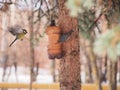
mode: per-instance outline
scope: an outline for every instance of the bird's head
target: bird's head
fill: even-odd
[[[26,34],[27,34],[27,30],[25,29],[23,29],[23,33]]]

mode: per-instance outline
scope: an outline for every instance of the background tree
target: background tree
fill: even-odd
[[[91,48],[88,49],[89,57],[90,57],[93,69],[92,70],[93,74],[95,71],[95,83],[97,84],[98,88],[98,89],[102,89],[100,83],[101,85],[101,77],[102,73],[100,69],[97,68],[101,68],[100,63],[98,63],[97,57],[98,58],[95,54],[96,53],[106,53],[108,57],[108,58],[112,60],[112,64],[110,60],[109,59],[111,69],[108,70],[113,73],[108,74],[111,75],[110,80],[110,90],[115,89],[116,89],[116,73],[117,69],[115,69],[117,65],[116,64],[117,57],[119,56],[119,50],[118,52],[119,42],[119,38],[117,37],[119,34],[119,20],[118,22],[119,14],[119,5],[118,5],[120,2],[119,0],[114,1],[112,0],[96,0],[98,1],[91,0],[87,1],[79,0],[72,1],[68,0],[68,4],[67,4],[69,9],[71,10],[71,15],[73,16],[77,16],[79,12],[80,13],[79,16],[80,16],[79,21],[80,34],[84,37],[90,40],[90,44]],[[97,34],[98,35],[100,34],[102,35],[96,40],[95,44],[93,44],[95,39],[96,39]],[[107,31],[109,32],[104,32],[108,30],[108,28],[113,30]],[[92,5],[95,5],[91,8],[89,8],[88,7]],[[95,51],[94,53],[93,46],[95,46]],[[103,22],[99,24],[98,22],[102,21],[103,19]],[[104,34],[101,34],[102,31]],[[101,56],[103,55],[99,56],[99,57],[103,57]],[[85,7],[86,7],[88,8],[86,9]],[[114,35],[112,34],[115,33]],[[101,62],[101,60],[99,61],[100,62]],[[106,23],[107,21],[107,25]],[[115,12],[117,13],[114,13]]]

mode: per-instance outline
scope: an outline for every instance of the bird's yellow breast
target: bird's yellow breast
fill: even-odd
[[[23,39],[25,35],[24,33],[20,33],[22,34],[18,34],[18,39]]]

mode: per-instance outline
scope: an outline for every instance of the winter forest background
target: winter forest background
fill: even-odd
[[[63,75],[62,72],[63,68],[61,67],[69,68],[69,65],[77,65],[76,71],[81,79],[82,84],[90,83],[95,83],[99,85],[104,84],[119,85],[120,83],[120,25],[120,0],[85,0],[87,1],[81,0],[0,0],[0,83],[4,82],[15,83],[53,83],[57,83],[62,81],[61,77],[64,77],[65,73]],[[56,25],[61,27],[63,32],[68,30],[69,28],[74,27],[75,31],[76,34],[73,34],[68,41],[64,42],[63,46],[65,50],[70,49],[69,44],[73,43],[79,46],[80,51],[78,53],[78,58],[76,61],[76,56],[71,55],[65,56],[64,60],[71,59],[67,61],[73,64],[68,63],[64,64],[63,61],[63,57],[61,61],[61,59],[52,60],[48,58],[48,51],[47,47],[49,43],[48,35],[46,33],[46,28],[49,26],[52,19],[55,19]],[[15,37],[13,36],[7,31],[9,26],[15,25],[15,24],[19,25],[27,30],[28,34],[26,36],[23,40],[19,40],[15,42],[12,47],[9,47],[9,44],[13,41]],[[77,29],[75,28],[73,23],[71,23],[72,19],[76,19],[78,24]],[[71,72],[76,69],[71,67],[66,73],[70,71]],[[78,35],[77,39],[73,40],[75,35]],[[66,16],[62,15],[65,12]],[[77,49],[79,48],[75,48],[75,50]],[[74,89],[77,90],[79,89]]]

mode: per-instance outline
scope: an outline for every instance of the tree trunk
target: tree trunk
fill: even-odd
[[[69,10],[67,10],[65,4],[66,0],[59,0],[59,25],[62,31],[62,33],[64,33],[70,31],[72,29],[74,31],[70,37],[67,41],[63,43],[63,52],[64,56],[63,57],[60,61],[60,77],[59,75],[60,83],[60,90],[80,90],[80,86],[81,82],[80,77],[80,59],[79,55],[80,50],[78,49],[80,49],[79,44],[79,36],[78,27],[78,23],[76,18],[73,18],[69,16]]]
[[[51,68],[52,68],[53,81],[55,84],[56,80],[56,76],[55,71],[56,70],[55,65],[56,63],[54,59],[52,62]]]
[[[96,56],[93,51],[93,47],[92,43],[94,42],[90,42],[89,45],[90,47],[87,48],[87,51],[89,55],[92,68],[92,73],[94,76],[94,83],[96,84],[97,90],[102,90],[101,82],[100,79],[100,75],[97,65]]]
[[[109,85],[109,89],[112,90],[117,90],[117,80],[116,82],[117,78],[116,75],[117,77],[117,62],[113,61],[109,61],[111,62],[108,64],[110,64],[109,69],[109,83],[110,81]]]
[[[34,52],[35,52],[34,49],[34,41],[33,43],[34,35],[34,29],[33,24],[34,16],[33,9],[32,0],[30,1],[32,2],[30,2],[32,6],[31,9],[30,13],[28,10],[28,17],[32,17],[29,19],[29,27],[30,33],[29,31],[30,37],[29,35],[30,41],[30,85],[29,90],[32,90],[32,85],[36,78],[35,76],[34,67],[35,62],[33,61],[35,61]]]
[[[7,21],[7,14],[8,13],[4,12],[2,14],[2,32],[1,45],[1,53],[0,62],[3,66],[3,72],[2,81],[5,81],[5,77],[6,73],[5,69],[6,67],[6,63],[8,59],[7,57],[8,57],[7,53],[8,49],[7,46],[8,44],[6,43],[8,43],[6,34],[7,32],[7,27],[6,29]]]
[[[7,28],[6,29],[7,21],[7,15],[4,11],[2,14],[2,35],[1,46],[1,50],[2,52],[6,52],[7,50],[7,40],[6,36]]]

